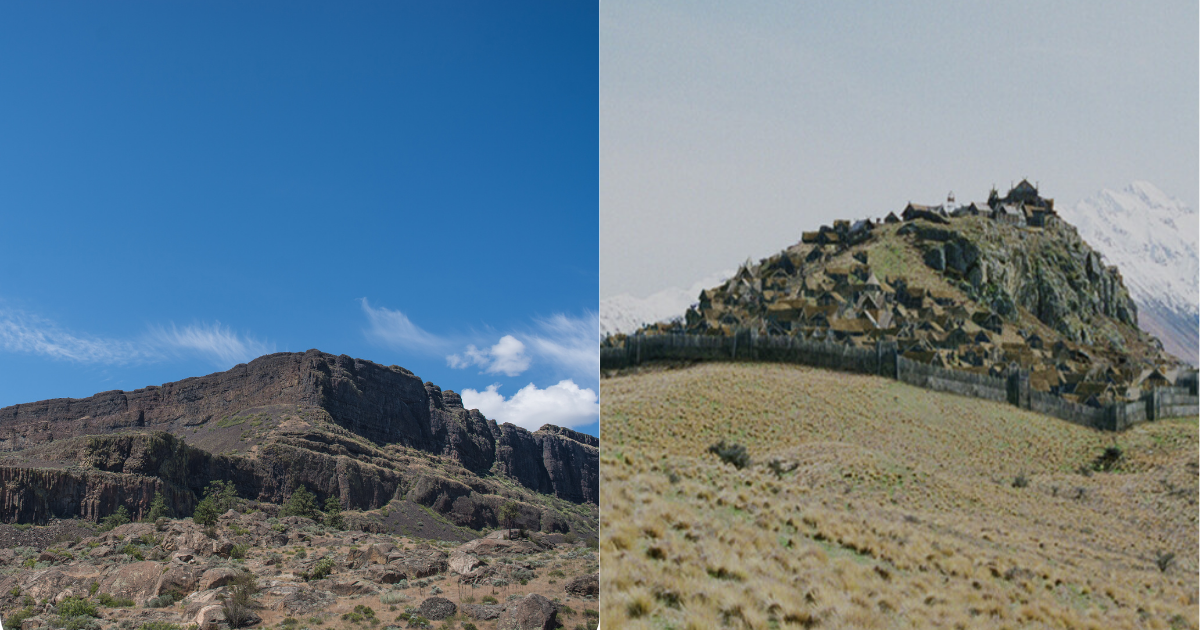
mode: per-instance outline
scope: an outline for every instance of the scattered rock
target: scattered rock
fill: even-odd
[[[503,613],[503,607],[496,605],[464,604],[461,608],[462,612],[472,619],[479,620],[491,620],[496,619]]]
[[[352,596],[371,595],[378,592],[378,588],[372,583],[366,580],[354,580],[350,581],[334,581],[330,586],[330,590],[338,595],[345,596]]]
[[[460,575],[465,575],[484,564],[478,557],[469,554],[456,549],[450,556],[448,563],[450,570]]]
[[[418,614],[428,619],[436,621],[444,619],[453,615],[457,612],[457,606],[448,599],[440,597],[432,597],[424,600],[418,608]]]
[[[565,587],[565,591],[572,595],[580,597],[597,597],[599,592],[598,573],[581,576],[572,579]]]
[[[285,596],[274,606],[278,610],[285,610],[290,614],[295,616],[308,615],[324,609],[336,602],[336,596],[331,592],[319,589],[300,587]]]
[[[557,626],[557,608],[555,604],[540,594],[533,593],[521,600],[515,605],[511,605],[499,616],[498,630],[554,630]]]

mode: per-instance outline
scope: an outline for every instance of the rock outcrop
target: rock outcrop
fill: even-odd
[[[501,474],[531,492],[522,503],[523,525],[534,529],[564,527],[535,495],[548,495],[574,503],[598,503],[598,439],[547,424],[536,432],[486,419],[478,410],[464,410],[459,395],[422,381],[408,369],[314,351],[268,355],[219,373],[136,390],[103,392],[85,399],[55,399],[0,408],[0,522],[44,522],[51,517],[98,519],[123,506],[136,518],[147,513],[155,493],[161,493],[174,513],[189,514],[210,481],[233,481],[241,497],[281,504],[299,484],[309,488],[321,503],[335,496],[345,509],[374,510],[398,498],[428,507],[464,527],[496,526],[499,506],[512,498],[492,475]]]

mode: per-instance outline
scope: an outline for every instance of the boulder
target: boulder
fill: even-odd
[[[377,593],[378,589],[372,582],[365,580],[344,580],[331,582],[330,590],[340,596],[372,595]]]
[[[404,552],[400,558],[392,561],[402,563],[406,570],[409,579],[423,578],[445,572],[448,568],[447,555],[440,551],[429,549],[418,549]]]
[[[449,569],[455,573],[461,575],[466,575],[476,568],[484,564],[478,557],[455,549],[450,556],[448,563]]]
[[[203,608],[210,605],[219,604],[217,597],[222,591],[221,589],[211,589],[195,593],[185,598],[185,617],[195,617],[199,612]]]
[[[565,591],[572,595],[580,597],[594,597],[598,596],[599,589],[598,578],[598,573],[581,576],[572,579],[565,587]]]
[[[225,557],[229,556],[234,544],[233,542],[226,538],[222,537],[211,541],[210,545],[211,553]]]
[[[497,630],[554,630],[557,626],[557,608],[555,604],[540,594],[533,593],[528,595],[517,603],[506,608],[499,618]]]
[[[152,561],[141,561],[123,565],[100,581],[99,592],[107,593],[115,597],[123,597],[132,599],[139,605],[144,604],[146,600],[155,595],[154,590],[163,571],[164,564]]]
[[[462,552],[482,556],[526,555],[542,551],[541,547],[527,540],[519,540],[515,541],[495,538],[480,538],[463,544],[457,550]]]
[[[225,620],[221,604],[209,604],[199,609],[192,620],[201,630],[216,630],[219,624]]]
[[[202,575],[200,567],[182,566],[175,566],[170,568],[159,577],[153,591],[153,596],[159,596],[172,591],[185,595],[197,589]]]
[[[293,616],[311,615],[324,609],[337,602],[336,596],[328,591],[304,586],[295,586],[288,589],[286,593],[281,592],[276,594],[283,594],[283,597],[274,604],[273,609],[282,610]]]
[[[490,620],[497,619],[503,611],[503,607],[498,605],[465,604],[461,608],[462,612],[469,617],[476,620]]]
[[[232,582],[240,574],[235,569],[221,567],[210,569],[204,572],[199,578],[198,587],[201,590],[207,590],[224,586]]]
[[[425,599],[418,608],[418,614],[430,620],[437,621],[453,616],[457,611],[457,606],[452,602],[445,598],[436,596]]]
[[[408,570],[406,566],[398,562],[385,565],[376,565],[372,566],[367,569],[367,574],[370,580],[378,583],[387,584],[394,584],[400,581],[408,578]]]

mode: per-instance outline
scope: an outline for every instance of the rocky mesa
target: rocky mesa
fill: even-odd
[[[106,391],[87,398],[48,400],[0,408],[0,522],[41,524],[56,518],[98,520],[124,507],[134,519],[147,514],[155,494],[161,494],[173,514],[190,514],[211,481],[231,481],[242,498],[269,504],[281,503],[302,485],[322,504],[335,497],[356,529],[404,534],[420,525],[428,538],[468,540],[480,529],[499,526],[501,505],[515,505],[507,524],[537,531],[595,533],[598,496],[598,438],[546,424],[536,432],[486,419],[478,410],[465,410],[458,394],[423,381],[407,369],[311,350],[267,355],[227,371],[130,391]]]

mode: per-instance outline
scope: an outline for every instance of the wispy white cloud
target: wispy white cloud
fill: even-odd
[[[599,321],[596,313],[589,313],[581,318],[573,318],[558,314],[550,318],[538,321],[538,332],[531,334],[528,339],[536,354],[574,375],[594,379],[598,377],[599,369]]]
[[[447,357],[447,361],[450,367],[459,369],[474,365],[482,366],[485,372],[494,374],[499,373],[515,377],[530,367],[531,358],[525,353],[525,344],[511,335],[504,335],[498,342],[489,349],[480,350],[473,344],[467,346],[466,350],[461,354],[452,354]]]
[[[367,336],[390,346],[428,353],[441,353],[452,344],[448,340],[423,330],[411,321],[403,312],[382,307],[376,308],[371,306],[366,298],[361,298],[361,306],[368,319],[369,325],[366,331]]]
[[[236,333],[217,322],[211,325],[201,324],[187,326],[153,327],[142,336],[132,339],[107,338],[71,331],[46,318],[14,309],[0,309],[0,346],[4,351],[26,353],[81,363],[115,365],[156,362],[179,356],[198,356],[206,359],[223,368],[273,351],[265,343]]]
[[[39,316],[15,310],[0,310],[0,346],[6,351],[36,354],[56,359],[68,360],[83,363],[107,363],[120,364],[154,359],[153,350],[129,341],[98,337],[70,332],[51,321]]]
[[[531,383],[508,399],[498,392],[499,385],[491,385],[481,392],[469,388],[461,391],[464,407],[478,409],[487,417],[501,423],[508,422],[534,431],[546,423],[571,428],[596,422],[599,414],[598,394],[591,389],[582,389],[571,380],[564,380],[554,385],[541,390]]]
[[[219,365],[229,365],[245,362],[273,351],[268,345],[258,340],[240,335],[227,328],[223,328],[219,321],[211,325],[198,324],[179,328],[172,324],[169,330],[162,327],[152,328],[146,339],[148,345],[175,354],[196,354],[208,357]]]

